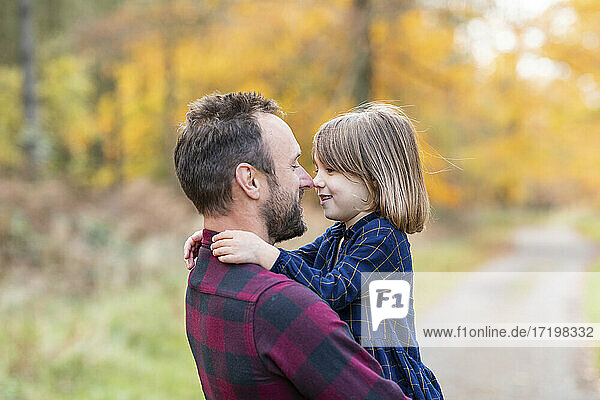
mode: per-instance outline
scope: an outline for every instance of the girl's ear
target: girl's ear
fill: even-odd
[[[260,197],[260,184],[259,179],[256,178],[258,174],[256,169],[251,165],[247,163],[241,163],[236,167],[235,174],[236,182],[245,193],[249,197],[257,201]]]

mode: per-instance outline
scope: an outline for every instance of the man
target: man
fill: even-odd
[[[300,148],[290,128],[278,115],[280,111],[276,103],[255,93],[209,94],[191,104],[174,152],[176,171],[183,190],[204,217],[204,231],[196,265],[189,277],[186,299],[186,324],[188,339],[197,367],[206,399],[291,399],[310,398],[333,399],[364,399],[406,398],[395,383],[382,378],[381,366],[352,339],[347,325],[314,293],[297,283],[252,264],[233,265],[220,263],[210,252],[211,237],[227,228],[252,231],[270,244],[301,235],[306,230],[300,204],[303,192],[313,186],[311,178],[298,163]]]

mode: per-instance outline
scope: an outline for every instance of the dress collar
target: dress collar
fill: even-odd
[[[369,222],[379,217],[379,213],[377,212],[372,212],[359,220],[349,228],[345,230],[344,235],[345,238],[349,238],[351,237],[357,232],[362,229],[362,227],[368,223]]]
[[[346,238],[346,239],[351,237],[357,232],[365,225],[369,222],[381,216],[378,212],[372,212],[359,220],[349,228],[347,230],[343,222],[337,222],[332,226],[331,231],[332,236],[341,238],[342,237]]]

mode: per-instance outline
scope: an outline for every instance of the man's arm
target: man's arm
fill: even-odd
[[[254,337],[256,348],[265,366],[274,373],[285,376],[306,398],[349,399],[407,399],[397,384],[382,377],[382,369],[375,359],[351,337],[347,324],[340,320],[337,314],[312,292],[294,282],[284,282],[274,286],[263,293],[259,299],[255,310]]]

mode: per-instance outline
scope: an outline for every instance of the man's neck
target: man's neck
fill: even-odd
[[[246,215],[241,216],[239,215],[229,215],[225,216],[212,217],[206,216],[204,218],[204,229],[220,232],[227,230],[241,230],[254,233],[266,242],[273,245],[272,239],[268,236],[266,227],[264,223],[257,221],[258,217],[251,218]]]

